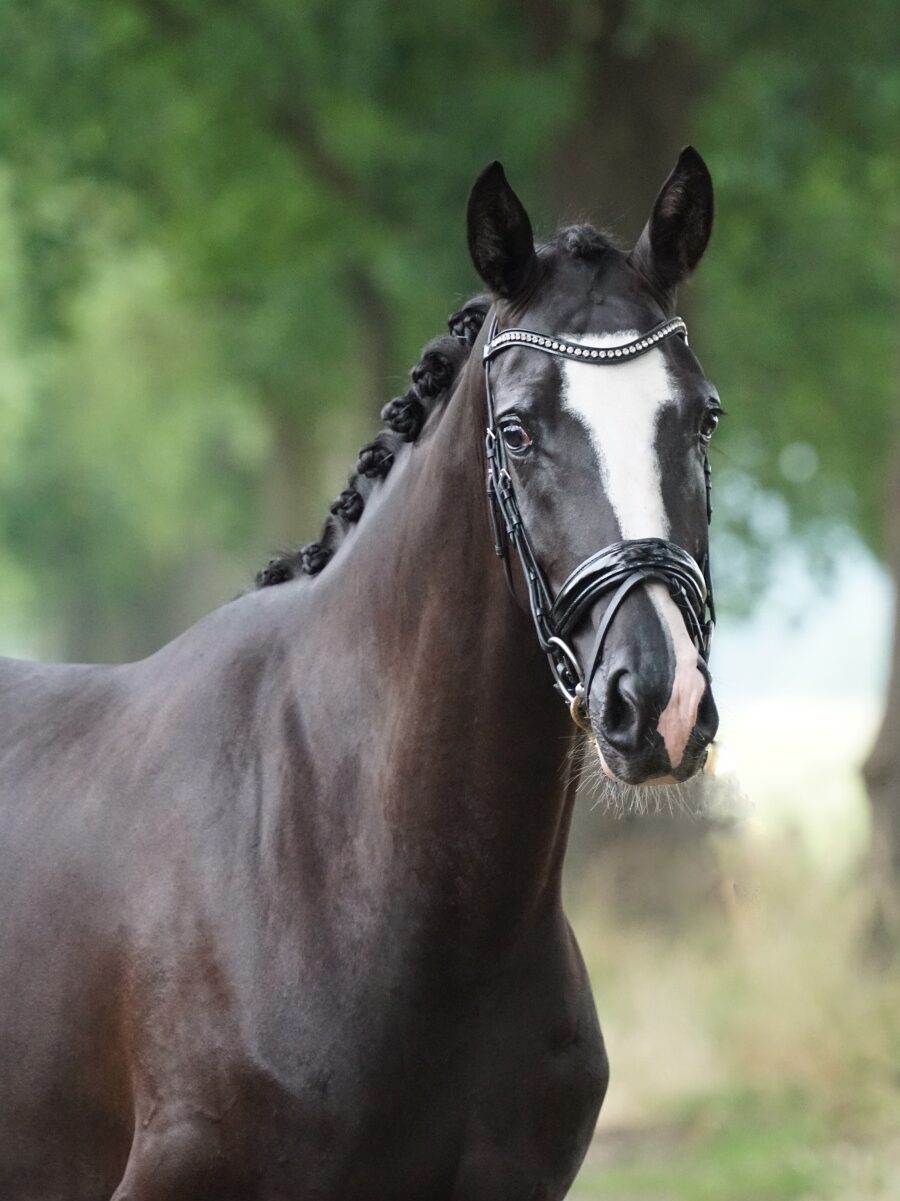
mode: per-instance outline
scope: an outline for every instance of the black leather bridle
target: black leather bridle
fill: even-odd
[[[553,598],[525,528],[513,488],[505,442],[497,426],[490,377],[490,363],[501,351],[518,346],[583,363],[611,366],[640,356],[674,334],[687,339],[687,327],[680,317],[669,318],[635,340],[620,345],[600,348],[520,328],[507,329],[498,334],[495,314],[483,350],[487,424],[485,442],[488,493],[493,521],[495,550],[503,561],[510,583],[509,544],[518,552],[527,587],[529,606],[541,648],[548,657],[556,687],[565,700],[576,723],[587,729],[590,687],[602,658],[604,643],[612,621],[626,597],[640,585],[651,580],[665,584],[684,617],[688,634],[707,663],[715,618],[708,552],[701,567],[683,547],[660,538],[630,539],[615,542],[594,553],[576,567]],[[570,637],[600,597],[612,592],[583,670],[571,645]],[[707,516],[711,520],[711,475],[708,454],[704,458]]]

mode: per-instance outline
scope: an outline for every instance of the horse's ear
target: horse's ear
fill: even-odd
[[[632,264],[659,290],[669,294],[693,271],[705,251],[712,230],[714,207],[712,180],[705,162],[692,146],[683,149],[676,164],[657,197],[650,217],[630,257]]]
[[[468,242],[471,257],[477,272],[495,297],[509,299],[519,294],[533,275],[537,262],[531,225],[527,212],[508,182],[501,164],[495,161],[484,170],[473,185],[468,202],[467,217]]]

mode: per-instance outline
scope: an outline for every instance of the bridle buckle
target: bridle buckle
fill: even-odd
[[[569,704],[569,712],[573,722],[593,740],[593,730],[591,726],[586,702],[584,696],[584,690],[582,685],[578,685]]]

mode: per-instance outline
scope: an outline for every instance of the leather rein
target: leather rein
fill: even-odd
[[[517,551],[527,586],[529,607],[541,649],[548,657],[555,685],[569,707],[573,721],[590,734],[588,710],[591,685],[602,658],[604,643],[613,619],[629,593],[649,580],[665,584],[683,616],[689,635],[707,663],[715,620],[708,551],[701,566],[683,547],[661,538],[626,539],[610,544],[586,558],[570,574],[554,598],[523,523],[513,486],[506,445],[497,424],[489,369],[494,358],[506,349],[520,346],[550,355],[599,366],[613,366],[644,354],[674,334],[687,340],[687,327],[680,317],[669,318],[629,343],[600,348],[516,327],[497,333],[497,318],[494,314],[483,351],[486,409],[485,449],[487,468],[487,492],[490,502],[496,554],[501,558],[511,587],[509,546]],[[583,670],[570,643],[571,636],[601,597],[612,593],[597,630]],[[704,458],[707,516],[711,520],[711,474],[708,453]]]

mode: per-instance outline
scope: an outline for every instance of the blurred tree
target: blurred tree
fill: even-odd
[[[786,538],[801,540],[824,565],[841,553],[851,530],[885,561],[900,595],[900,496],[893,481],[900,479],[900,375],[896,341],[900,314],[900,206],[900,22],[892,0],[876,0],[859,8],[830,1],[779,6],[727,4],[706,12],[707,46],[713,61],[724,63],[704,100],[698,134],[715,159],[721,236],[705,272],[703,340],[714,376],[725,384],[725,404],[733,408],[730,485],[724,492],[728,569],[746,596],[758,595],[766,558]],[[881,888],[883,914],[900,930],[900,625],[892,649],[892,678],[882,728],[865,773],[872,803],[873,862]],[[686,5],[666,12],[685,38],[694,38],[703,6]],[[782,505],[748,504],[749,482],[781,497]],[[853,637],[853,630],[837,630],[835,638]]]
[[[900,286],[896,248],[900,242],[900,25],[893,0],[877,0],[858,11],[835,0],[780,6],[729,0],[715,6],[694,2],[673,6],[654,0],[610,0],[602,4],[532,0],[550,38],[560,12],[571,15],[585,53],[580,115],[560,144],[554,194],[568,210],[618,215],[623,234],[635,238],[650,201],[680,142],[696,141],[712,165],[717,191],[718,227],[696,283],[680,300],[679,309],[700,308],[695,343],[731,412],[718,445],[726,451],[717,471],[715,545],[719,592],[734,607],[748,607],[764,596],[770,569],[787,540],[800,544],[823,573],[855,534],[884,557],[900,588],[900,493],[885,505],[885,479],[900,479],[897,335]],[[881,733],[866,772],[873,803],[873,849],[895,911],[900,903],[900,630],[898,624],[890,698]],[[670,856],[671,877],[691,880],[703,896],[711,883],[709,868],[695,859],[682,821],[612,826],[609,858],[636,856],[637,909],[661,908],[678,890],[644,888],[667,862],[659,843],[694,858],[695,872],[685,874],[682,853]]]
[[[681,142],[695,141],[710,161],[717,183],[719,226],[697,285],[684,302],[702,310],[696,342],[731,409],[717,489],[718,579],[731,601],[749,603],[761,595],[773,548],[793,536],[824,564],[853,533],[881,552],[887,514],[900,526],[900,507],[884,505],[884,480],[900,474],[895,430],[900,36],[893,0],[852,8],[837,0],[667,5],[658,0],[460,0],[458,4],[304,0],[6,0],[0,44],[0,156],[6,170],[0,257],[8,281],[0,355],[14,365],[5,377],[0,532],[8,588],[52,618],[69,597],[68,651],[120,654],[158,638],[146,608],[169,612],[203,540],[218,553],[248,553],[253,485],[262,473],[263,510],[254,523],[259,549],[296,538],[343,470],[328,454],[399,385],[403,366],[472,282],[463,247],[461,214],[471,177],[498,154],[539,216],[594,217],[633,238]],[[894,849],[883,860],[900,873],[900,688],[870,767],[877,835]],[[106,650],[85,639],[101,607]],[[891,568],[900,579],[900,536],[891,537]]]
[[[27,336],[22,302],[27,272],[22,246],[11,236],[4,272],[11,309],[5,331],[18,372],[3,373],[1,411],[4,418],[0,480],[0,543],[12,566],[16,593],[10,597],[10,572],[3,575],[4,618],[17,605],[30,615],[30,624],[53,629],[42,649],[100,659],[116,659],[151,649],[171,634],[173,624],[208,606],[211,580],[223,587],[227,578],[218,563],[248,531],[247,511],[265,447],[265,432],[256,412],[215,367],[207,322],[176,293],[165,256],[146,244],[127,247],[97,237],[82,286],[74,289],[65,310],[66,336]],[[0,206],[0,225],[10,232],[9,210]]]
[[[566,50],[541,64],[503,3],[395,5],[366,0],[341,5],[261,0],[224,4],[200,0],[14,0],[6,6],[0,60],[4,83],[0,115],[0,142],[13,179],[12,199],[26,266],[22,279],[32,337],[72,339],[74,300],[104,249],[112,259],[133,244],[150,242],[164,254],[184,313],[192,307],[208,341],[214,337],[218,374],[252,401],[270,432],[258,537],[261,551],[295,539],[325,489],[341,485],[325,452],[335,436],[376,411],[401,384],[398,369],[421,342],[441,327],[448,309],[471,286],[460,217],[471,177],[501,142],[518,178],[533,182],[548,139],[573,102]],[[109,544],[86,537],[98,560],[72,562],[67,584],[94,609],[91,583],[102,577]],[[39,509],[26,500],[18,546],[34,567],[46,538],[24,528]]]

